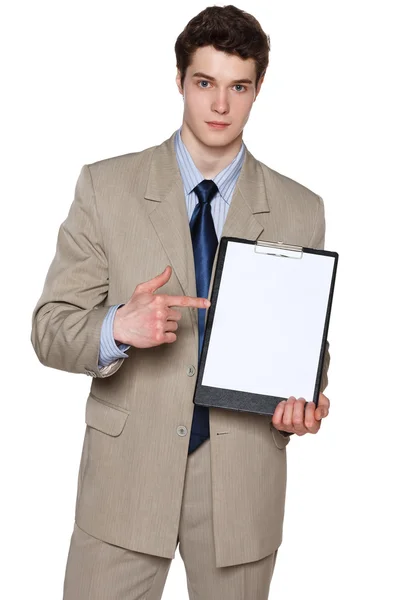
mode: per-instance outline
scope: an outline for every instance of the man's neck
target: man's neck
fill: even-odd
[[[190,154],[195,165],[205,179],[212,179],[227,166],[228,166],[239,152],[242,142],[242,133],[227,146],[219,147],[211,147],[204,144],[197,138],[194,135],[184,122],[182,125],[181,136],[182,140]]]

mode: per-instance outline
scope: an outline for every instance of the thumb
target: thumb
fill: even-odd
[[[155,291],[167,283],[171,276],[172,272],[172,268],[168,265],[163,272],[152,279],[142,283],[138,286],[141,292],[153,292]]]
[[[321,420],[327,416],[328,412],[326,408],[318,406],[315,411],[315,419],[317,420]]]

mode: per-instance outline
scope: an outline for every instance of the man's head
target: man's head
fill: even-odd
[[[268,64],[270,47],[269,38],[253,16],[229,4],[224,7],[208,7],[191,20],[176,40],[175,49],[178,70],[176,80],[180,93],[184,96],[185,102],[183,119],[184,124],[199,141],[208,146],[226,146],[240,135],[248,119],[254,101],[260,90]],[[220,129],[212,128],[208,123],[213,121],[227,123],[227,127]]]

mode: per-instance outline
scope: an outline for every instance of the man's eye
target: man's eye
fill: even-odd
[[[244,85],[240,84],[235,84],[234,87],[238,92],[242,92],[246,91],[247,88]],[[200,80],[198,83],[202,88],[207,89],[209,82],[205,80]],[[237,89],[237,88],[241,88],[242,89]]]

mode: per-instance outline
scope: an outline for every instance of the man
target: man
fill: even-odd
[[[292,397],[278,406],[273,417],[193,406],[193,399],[199,356],[215,266],[217,245],[222,235],[265,240],[323,248],[325,227],[323,203],[318,195],[255,160],[242,141],[243,130],[263,81],[269,58],[269,40],[254,17],[233,6],[207,8],[190,21],[176,41],[177,86],[184,99],[183,126],[161,145],[84,166],[78,180],[74,202],[59,232],[57,250],[33,316],[32,341],[40,361],[48,366],[94,377],[86,406],[86,430],[79,472],[75,519],[64,584],[64,600],[159,600],[177,544],[184,561],[190,600],[239,599],[266,600],[282,535],[286,481],[286,449],[290,433],[316,433],[329,409],[329,400],[321,393],[319,406]],[[240,298],[233,298],[238,310],[238,326],[245,326],[245,307],[240,307]],[[322,390],[326,388],[329,354],[326,350]]]

